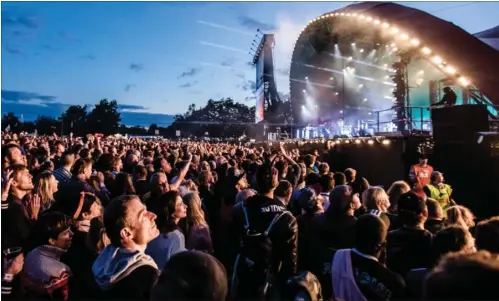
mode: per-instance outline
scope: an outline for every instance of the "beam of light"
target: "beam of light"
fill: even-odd
[[[217,44],[203,41],[199,41],[200,43],[200,44],[204,45],[218,48],[232,51],[247,54],[248,52],[248,50],[245,50],[237,48]]]
[[[361,65],[364,65],[383,70],[394,72],[395,70],[391,68],[387,68],[383,66],[369,63],[367,62],[353,59],[349,59],[352,57],[346,57],[330,53],[327,53],[331,56],[342,59],[347,61],[351,61]]]
[[[226,26],[218,24],[205,21],[201,20],[197,20],[197,23],[209,26],[216,28],[223,29],[225,30],[234,32],[250,36],[254,36],[254,33],[252,33],[240,30]]]

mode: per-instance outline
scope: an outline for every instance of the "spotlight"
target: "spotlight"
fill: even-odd
[[[383,67],[386,68],[389,66],[386,64],[384,64]]]
[[[375,19],[374,24],[378,25],[382,22],[380,20],[376,20]]]
[[[355,43],[351,43],[351,46],[355,46],[356,44]]]
[[[370,145],[373,145],[374,143],[374,141],[370,139],[366,142]]]
[[[451,66],[447,66],[445,69],[446,72],[453,75],[454,74],[457,72],[456,69]]]
[[[356,144],[360,144],[361,142],[361,140],[360,139],[356,139],[355,142]]]
[[[357,87],[361,88],[365,85],[361,84],[358,84],[360,85]]]
[[[330,77],[330,80],[334,80],[334,78],[332,77]]]
[[[343,114],[343,110],[340,110],[340,114]]]
[[[365,98],[363,100],[364,102],[368,102],[366,101],[369,99]]]
[[[368,115],[372,115],[372,112],[368,112]]]
[[[348,59],[349,61],[353,59],[354,58],[350,57]]]
[[[396,44],[395,43],[391,43],[390,46],[392,47],[396,47]]]
[[[339,92],[336,92],[335,95],[339,95]]]
[[[308,77],[305,77],[305,80],[308,80]]]
[[[434,58],[432,59],[434,63],[439,64],[441,64],[443,60],[438,56],[434,56],[436,57],[432,57]]]
[[[355,68],[351,68],[351,72],[354,73],[355,72]]]
[[[464,77],[460,77],[458,80],[462,85],[466,86],[470,84],[469,80]]]
[[[391,29],[391,31],[394,35],[395,34],[399,32],[399,29],[395,27]]]
[[[363,53],[364,51],[364,49],[360,49],[360,53]]]
[[[382,144],[385,145],[389,145],[391,143],[390,140],[386,139],[384,139],[383,141],[382,139]]]
[[[416,39],[412,39],[411,42],[412,45],[417,46],[420,44],[420,41]]]
[[[425,47],[423,48],[421,49],[423,50],[421,50],[423,54],[427,55],[431,53],[431,50],[429,48]]]
[[[303,108],[301,109],[305,109],[305,106],[304,105],[300,106]]]
[[[399,48],[395,47],[394,46],[393,51],[397,51],[398,49]]]
[[[347,139],[346,141],[345,139],[345,143],[349,144],[350,142],[351,141]]]
[[[389,28],[390,25],[388,23],[384,23],[381,25],[385,28]]]
[[[306,93],[306,90],[305,89],[301,91],[305,92],[303,93]]]
[[[366,17],[367,21],[371,22],[373,19],[372,17],[367,17],[367,19]]]

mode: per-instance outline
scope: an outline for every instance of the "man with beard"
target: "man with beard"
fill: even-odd
[[[137,299],[148,300],[150,292],[158,277],[159,273],[157,266],[150,256],[144,253],[148,243],[160,234],[155,222],[157,216],[148,210],[137,196],[122,196],[113,200],[106,208],[104,214],[104,225],[111,244],[104,248],[94,263],[92,270],[95,280],[100,289],[104,299]]]

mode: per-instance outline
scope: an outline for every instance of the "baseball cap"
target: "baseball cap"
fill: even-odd
[[[424,199],[417,194],[413,192],[408,192],[403,194],[399,197],[398,204],[398,213],[403,214],[418,215],[422,213],[426,210],[426,205]]]
[[[308,187],[300,190],[297,199],[297,201],[300,207],[301,208],[307,211],[312,209],[315,207],[317,200],[317,194],[315,190],[312,188]]]

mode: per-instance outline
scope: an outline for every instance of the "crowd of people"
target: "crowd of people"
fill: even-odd
[[[236,143],[213,143],[194,141],[146,140],[88,135],[84,137],[32,136],[4,133],[2,137],[2,204],[1,208],[2,264],[2,299],[42,299],[84,300],[91,299],[206,300],[362,300],[421,299],[498,300],[499,294],[494,284],[499,282],[499,216],[477,221],[472,212],[452,199],[452,187],[444,182],[443,173],[433,170],[424,154],[408,173],[407,179],[396,179],[388,190],[372,185],[353,168],[338,172],[327,151],[304,152],[301,148],[281,144],[266,148]],[[334,143],[328,141],[327,148],[335,148]]]

